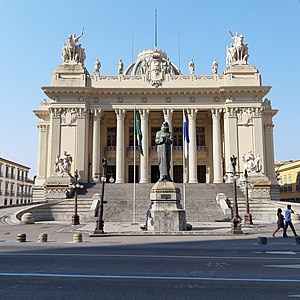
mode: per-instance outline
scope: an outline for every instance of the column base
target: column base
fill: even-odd
[[[73,215],[72,218],[72,225],[79,225],[80,223],[79,215]]]
[[[188,183],[198,183],[198,180],[196,179],[190,179]]]
[[[119,183],[125,183],[125,181],[120,179],[119,179],[114,182],[118,184]]]

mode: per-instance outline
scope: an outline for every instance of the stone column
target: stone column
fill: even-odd
[[[47,171],[47,177],[53,174],[54,172],[53,167],[55,163],[57,155],[61,155],[60,150],[61,129],[60,127],[61,123],[61,118],[60,109],[58,108],[50,108],[50,139],[49,143],[50,147],[49,161],[48,164],[50,165]]]
[[[87,133],[88,125],[87,127],[88,121],[86,112],[86,108],[82,107],[78,108],[77,109],[77,132],[76,137],[77,135],[76,148],[77,150],[75,156],[76,154],[76,159],[74,163],[73,169],[73,173],[77,168],[80,178],[81,181],[88,181],[88,131]]]
[[[221,145],[221,133],[220,120],[222,109],[211,109],[213,124],[213,157],[214,177],[214,183],[221,183],[223,182],[222,173],[222,166]]]
[[[38,151],[37,172],[37,176],[35,181],[35,185],[40,185],[44,184],[47,178],[47,155],[46,155],[48,147],[48,135],[47,133],[48,129],[48,125],[43,124],[39,124],[38,127]]]
[[[145,155],[140,155],[140,183],[148,183],[148,165],[149,161],[148,156],[149,156],[148,135],[148,125],[149,109],[140,109],[139,112],[141,119],[142,142],[143,154]]]
[[[255,108],[254,113],[253,111],[253,116],[254,136],[254,152],[255,158],[259,155],[260,155],[262,164],[262,173],[265,173],[265,163],[264,165],[265,159],[264,145],[263,134],[263,129],[262,114],[263,108]]]
[[[168,122],[169,126],[169,129],[172,134],[173,134],[173,126],[172,122],[173,114],[173,110],[172,108],[170,109],[163,109],[164,119],[165,122]],[[171,152],[170,169],[170,174],[172,180],[173,178],[173,147],[171,147]]]
[[[115,183],[124,183],[124,157],[125,153],[124,151],[125,147],[124,142],[124,122],[126,110],[124,109],[117,109],[115,110],[117,121],[117,131],[116,152],[116,179]]]
[[[224,151],[225,165],[225,171],[227,172],[231,172],[232,170],[232,166],[230,158],[233,155],[237,156],[239,155],[238,148],[238,137],[237,116],[237,112],[235,108],[226,108],[226,111],[224,115],[224,141],[225,147]]]
[[[189,123],[188,121],[189,137],[190,141],[189,146],[188,167],[189,173],[189,183],[198,183],[197,174],[197,153],[196,132],[196,118],[198,110],[199,109],[187,109],[188,117]]]
[[[265,158],[266,162],[262,162],[265,166],[266,175],[267,175],[272,184],[277,185],[277,180],[275,175],[274,162],[274,145],[273,134],[273,130],[274,124],[273,126],[272,118],[270,121],[264,124],[265,130],[265,141],[266,153],[268,153]]]
[[[100,135],[100,123],[101,113],[101,109],[94,109],[90,111],[93,113],[93,140],[92,159],[92,178],[94,177],[96,173],[100,173],[100,140],[101,142]]]

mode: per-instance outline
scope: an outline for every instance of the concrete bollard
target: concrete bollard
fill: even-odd
[[[258,240],[258,244],[267,244],[267,238],[265,237],[258,237],[257,240]]]
[[[77,243],[78,242],[82,242],[82,234],[80,233],[74,233],[73,236],[73,242]]]
[[[39,234],[38,238],[38,242],[47,242],[47,234]]]
[[[30,213],[24,213],[26,214],[22,215],[20,224],[34,224],[34,218],[32,214]]]
[[[300,245],[300,236],[296,236],[295,239],[295,243]]]
[[[26,242],[26,234],[22,233],[24,234],[19,233],[18,235],[17,233],[17,242]]]

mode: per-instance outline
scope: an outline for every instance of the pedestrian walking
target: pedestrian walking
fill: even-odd
[[[294,212],[291,207],[291,205],[287,205],[287,207],[285,211],[285,216],[284,218],[285,222],[283,236],[285,238],[287,237],[287,233],[286,232],[289,225],[290,227],[293,232],[294,236],[298,236],[294,228],[291,218],[291,213],[295,213]]]
[[[284,217],[282,213],[282,210],[279,208],[278,207],[277,214],[277,229],[273,232],[272,236],[275,237],[275,235],[280,229],[284,229]]]

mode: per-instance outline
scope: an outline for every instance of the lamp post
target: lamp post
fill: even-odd
[[[246,213],[244,217],[244,224],[251,225],[253,225],[252,216],[250,212],[249,199],[249,194],[248,187],[249,185],[248,174],[247,170],[245,170],[244,175],[245,180],[244,181],[245,185],[246,201]]]
[[[96,227],[94,231],[95,234],[103,234],[104,232],[104,227],[103,212],[104,204],[108,202],[104,201],[105,182],[107,181],[107,175],[111,175],[109,179],[109,182],[112,183],[114,182],[114,179],[112,175],[111,174],[107,174],[107,159],[103,157],[102,162],[103,172],[101,177],[102,187],[100,202],[97,214]],[[100,174],[95,174],[98,175]]]
[[[80,224],[80,220],[77,209],[78,208],[77,197],[77,191],[79,188],[83,188],[83,185],[80,185],[78,181],[78,176],[79,178],[78,171],[79,170],[75,170],[74,175],[74,180],[75,178],[73,185],[72,183],[72,188],[73,188],[75,192],[74,199],[74,213],[72,217],[72,225],[78,225]]]
[[[233,155],[230,158],[232,166],[233,182],[233,195],[234,199],[233,212],[233,217],[231,223],[231,233],[236,234],[240,234],[242,233],[241,226],[241,220],[238,214],[237,192],[237,186],[236,182],[238,178],[238,176],[236,170],[236,163],[237,157]]]

